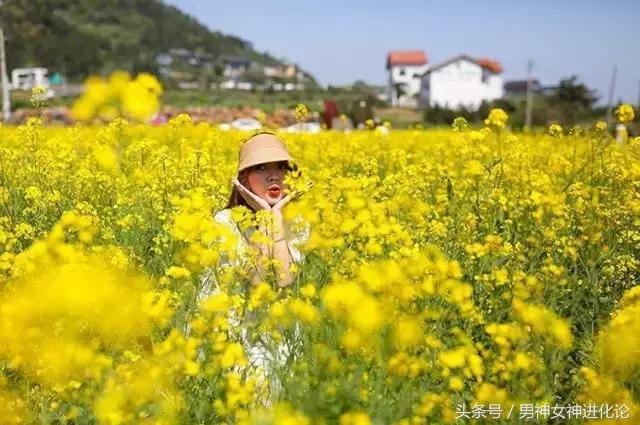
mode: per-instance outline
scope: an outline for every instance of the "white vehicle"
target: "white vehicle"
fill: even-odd
[[[320,122],[303,122],[301,123],[297,123],[282,129],[282,131],[289,133],[320,133],[322,129]]]
[[[47,68],[25,68],[21,69],[13,69],[11,74],[12,80],[12,88],[18,90],[30,90],[37,86],[40,86],[49,89],[49,81],[47,77],[48,72]]]
[[[257,130],[262,128],[262,124],[258,120],[251,118],[242,118],[234,120],[230,124],[231,128],[238,130],[249,131]]]

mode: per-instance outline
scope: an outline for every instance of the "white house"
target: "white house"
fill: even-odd
[[[411,50],[409,51],[392,51],[388,53],[386,67],[389,73],[388,84],[389,98],[393,106],[417,107],[418,103],[418,98],[420,91],[421,77],[427,69],[427,57],[424,51],[418,50]]]
[[[284,77],[301,79],[305,76],[303,74],[295,64],[279,64],[271,66],[268,65],[263,67],[263,74],[267,77]]]
[[[459,55],[442,63],[430,67],[422,76],[419,102],[421,106],[438,106],[453,109],[458,109],[462,107],[473,110],[477,109],[483,100],[490,101],[503,97],[502,67],[498,62],[484,58],[473,58],[467,55]]]
[[[283,74],[283,70],[282,67],[278,66],[264,66],[263,68],[263,72],[264,76],[269,77],[279,77]]]
[[[219,84],[219,88],[224,89],[250,90],[254,89],[254,84],[241,78],[237,78],[235,79],[231,78],[224,81]]]
[[[230,77],[234,78],[242,75],[252,67],[252,63],[250,60],[243,57],[236,56],[224,57],[224,63],[223,76]]]

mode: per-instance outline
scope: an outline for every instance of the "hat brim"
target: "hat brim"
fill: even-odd
[[[239,172],[250,167],[261,164],[273,162],[287,161],[293,163],[293,158],[284,150],[278,146],[262,146],[260,150],[248,155],[239,166],[238,170]]]

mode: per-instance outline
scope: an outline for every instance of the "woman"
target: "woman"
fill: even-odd
[[[239,267],[248,271],[253,284],[266,281],[270,271],[261,265],[264,259],[275,259],[280,265],[275,273],[276,283],[279,287],[290,286],[296,275],[289,270],[292,263],[301,263],[305,258],[296,245],[305,243],[309,236],[309,226],[296,233],[291,231],[283,217],[283,209],[288,203],[302,195],[304,191],[297,191],[285,194],[288,188],[284,181],[285,173],[293,169],[293,160],[282,140],[272,133],[264,132],[252,136],[242,145],[239,156],[238,175],[232,180],[233,186],[229,201],[225,208],[215,214],[214,219],[227,227],[236,235],[238,242],[235,261],[223,256],[220,262],[222,267]],[[270,391],[277,391],[280,384],[278,379],[272,372],[274,364],[282,365],[290,353],[289,346],[285,343],[275,343],[267,335],[259,335],[257,339],[250,336],[245,324],[255,319],[250,312],[240,319],[237,311],[229,311],[228,321],[231,326],[240,329],[240,336],[251,366],[262,370],[265,378],[270,382]],[[269,211],[271,222],[264,225],[244,229],[232,219],[231,208],[242,205],[254,213]],[[211,271],[203,277],[202,288],[197,298],[201,299],[221,290],[216,281],[214,273]],[[267,243],[254,242],[255,231],[267,238]],[[269,405],[269,395],[261,401]],[[253,253],[257,253],[256,262],[252,261]],[[296,327],[294,332],[297,338],[300,332]],[[308,189],[313,185],[309,184],[304,190]]]
[[[233,188],[228,202],[225,208],[215,214],[214,219],[227,227],[236,235],[238,242],[235,260],[229,260],[226,256],[222,260],[220,266],[238,266],[248,271],[253,284],[265,281],[270,271],[274,273],[278,287],[288,287],[296,277],[291,271],[291,265],[295,263],[299,264],[305,259],[297,246],[305,243],[309,236],[309,227],[294,233],[285,222],[282,209],[290,202],[300,197],[304,192],[299,190],[285,195],[288,188],[284,181],[285,173],[293,169],[293,161],[283,141],[273,133],[263,132],[252,136],[243,143],[239,154],[238,175],[232,179]],[[231,208],[244,205],[253,213],[260,211],[270,211],[271,223],[242,230],[240,225],[232,219]],[[214,276],[210,274],[206,278],[199,298],[205,297],[214,291],[216,284]],[[278,270],[268,270],[263,266],[265,259],[274,260],[279,264]],[[268,243],[255,242],[256,238],[255,232],[266,236]],[[252,259],[252,252],[258,255]],[[313,184],[309,184],[305,189],[309,189]]]

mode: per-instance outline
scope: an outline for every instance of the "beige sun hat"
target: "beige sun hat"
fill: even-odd
[[[238,172],[255,165],[271,162],[284,161],[294,161],[290,155],[284,142],[273,133],[263,132],[252,136],[244,142],[240,150],[239,159]]]

